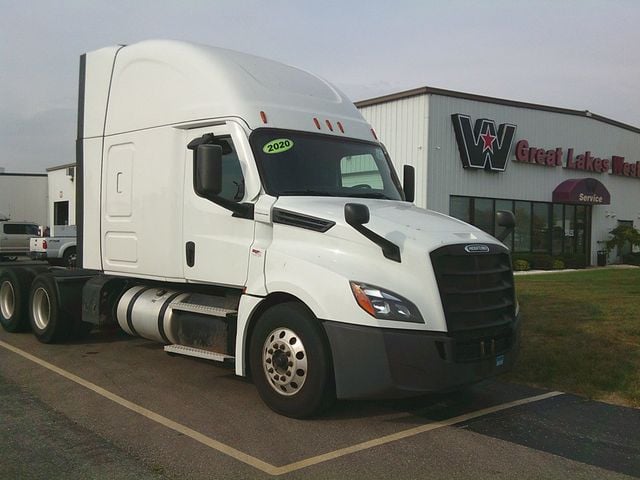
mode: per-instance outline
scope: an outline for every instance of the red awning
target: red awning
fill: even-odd
[[[581,179],[574,179],[566,180],[559,184],[553,192],[552,199],[554,203],[584,204],[591,205],[610,205],[610,194],[606,187],[599,181],[593,178],[583,178]]]

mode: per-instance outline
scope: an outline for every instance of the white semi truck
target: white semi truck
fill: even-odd
[[[383,146],[353,104],[335,87],[310,73],[276,62],[228,50],[173,41],[156,40],[106,48],[81,55],[77,143],[78,269],[68,270],[38,264],[0,267],[0,322],[10,332],[30,327],[40,342],[58,342],[86,332],[94,326],[117,321],[126,333],[165,343],[165,351],[230,363],[238,376],[251,376],[264,402],[276,412],[297,418],[318,414],[336,398],[392,398],[456,388],[505,371],[512,366],[519,345],[519,318],[509,251],[499,240],[470,225],[413,205],[413,169],[405,167],[402,187]],[[513,214],[500,211],[498,223],[512,229]]]

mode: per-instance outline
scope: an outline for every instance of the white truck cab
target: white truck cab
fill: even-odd
[[[499,240],[461,221],[413,206],[413,170],[406,169],[402,186],[385,150],[353,104],[334,86],[312,74],[276,62],[228,50],[173,41],[155,40],[93,51],[81,57],[78,151],[78,261],[84,270],[75,272],[75,281],[84,274],[81,322],[100,323],[115,306],[117,321],[126,332],[165,343],[167,351],[228,362],[239,376],[251,375],[263,399],[274,410],[293,417],[312,416],[327,407],[334,398],[397,397],[455,388],[510,369],[517,351],[519,323],[509,251]],[[41,321],[38,277],[32,286],[31,324],[40,340],[51,341],[60,336]],[[59,279],[49,283],[61,285],[68,281]]]

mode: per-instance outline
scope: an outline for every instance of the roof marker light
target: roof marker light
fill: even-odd
[[[319,129],[320,131],[321,127],[320,123],[317,118],[315,118],[313,119],[315,124],[317,128],[318,129]]]
[[[326,124],[329,129],[329,130],[333,132],[333,127],[329,120],[326,120]]]
[[[260,111],[260,116],[264,124],[267,124],[267,116],[265,112],[264,111]]]
[[[341,132],[341,133],[345,133],[344,130],[343,126],[339,120],[337,123],[337,125],[338,127]]]
[[[371,132],[373,136],[376,139],[374,140],[378,140],[378,138],[373,128],[371,128]]]

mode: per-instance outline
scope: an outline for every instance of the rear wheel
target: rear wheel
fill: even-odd
[[[39,275],[34,281],[32,285],[29,303],[29,317],[32,329],[34,334],[38,340],[44,343],[51,343],[63,341],[69,336],[72,324],[71,319],[60,310],[57,290],[54,279],[47,275]]]
[[[318,415],[329,407],[335,399],[335,391],[331,358],[327,340],[319,322],[303,305],[291,302],[276,305],[267,310],[258,321],[251,338],[250,351],[250,364],[253,380],[263,401],[273,410],[288,417],[303,418]]]
[[[28,298],[27,294],[28,290],[26,274],[18,270],[7,270],[0,271],[0,323],[5,330],[9,332],[17,332],[26,330],[28,326],[27,311]]]

